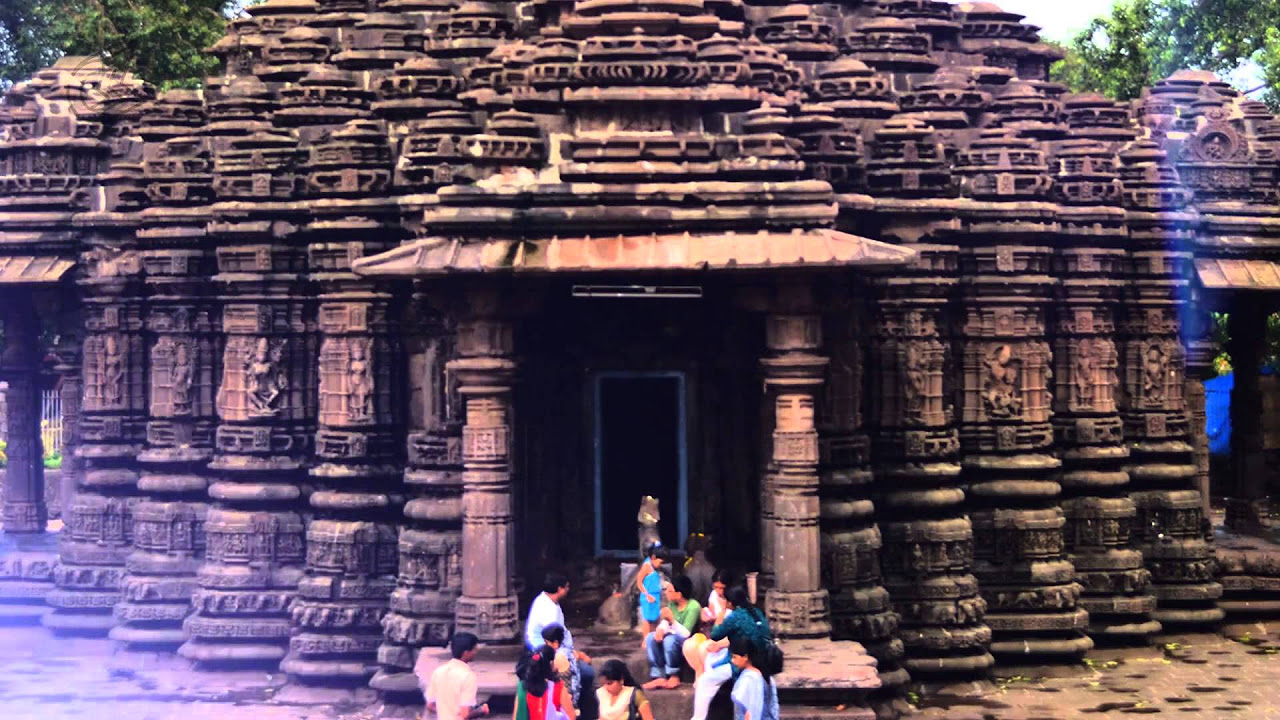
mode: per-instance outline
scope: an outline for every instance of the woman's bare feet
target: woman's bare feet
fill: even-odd
[[[667,680],[664,678],[655,678],[642,685],[642,689],[649,690],[657,689],[665,687]]]
[[[666,680],[662,687],[665,689],[675,689],[679,687],[681,683],[678,675],[671,675]]]

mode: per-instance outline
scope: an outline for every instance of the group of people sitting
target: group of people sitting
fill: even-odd
[[[659,572],[666,559],[665,551],[658,545],[649,548],[647,561],[637,574],[641,624],[651,680],[638,688],[623,660],[607,660],[600,668],[600,687],[589,693],[595,679],[590,657],[574,649],[560,605],[569,588],[567,577],[552,574],[530,609],[525,638],[530,660],[527,673],[518,669],[529,717],[523,717],[519,696],[514,720],[653,720],[652,711],[644,691],[678,688],[683,660],[695,673],[692,720],[705,720],[718,690],[731,681],[735,720],[778,720],[778,700],[773,675],[781,671],[782,660],[764,613],[751,602],[745,586],[728,587],[728,574],[722,571],[715,574],[705,608],[693,595],[691,579],[681,575],[667,582]],[[551,703],[540,699],[549,691]]]
[[[568,594],[571,584],[563,574],[548,574],[541,591],[531,604],[524,635],[526,651],[515,668],[518,682],[512,720],[654,720],[653,709],[644,691],[678,687],[682,658],[695,672],[692,720],[705,720],[719,689],[730,681],[735,720],[779,720],[777,689],[772,676],[781,671],[782,660],[763,612],[752,604],[744,586],[726,587],[727,576],[717,573],[705,608],[692,596],[691,581],[682,576],[649,588],[648,595],[656,602],[653,592],[662,592],[666,603],[649,616],[645,642],[652,680],[638,688],[624,661],[610,658],[599,668],[599,688],[591,657],[574,647],[572,635],[566,626],[561,602]],[[464,720],[489,713],[488,705],[476,705],[476,677],[468,665],[476,653],[476,637],[461,631],[452,638],[452,660],[434,669],[429,677],[415,669],[424,688],[428,708],[441,720]],[[649,566],[658,571],[665,557],[651,551]],[[650,600],[641,593],[641,603]]]

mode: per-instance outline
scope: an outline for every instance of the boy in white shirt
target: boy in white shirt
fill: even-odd
[[[437,720],[464,720],[489,714],[488,704],[477,704],[477,676],[468,664],[475,657],[478,640],[474,634],[460,631],[452,638],[451,647],[452,659],[433,670],[423,689],[427,710],[435,713]],[[415,665],[415,673],[422,687],[427,663],[427,653],[422,653]]]

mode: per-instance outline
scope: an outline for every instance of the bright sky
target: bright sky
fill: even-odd
[[[1107,13],[1115,0],[995,0],[996,4],[1009,11],[1025,15],[1028,22],[1040,26],[1044,38],[1057,41],[1067,41],[1085,27],[1093,18]]]

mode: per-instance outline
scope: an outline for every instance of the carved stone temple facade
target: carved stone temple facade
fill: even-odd
[[[1208,483],[1204,412],[1209,310],[1230,310],[1236,363],[1248,369],[1280,285],[1280,120],[1207,73],[1178,72],[1130,104],[1070,93],[1047,78],[1057,55],[1028,24],[989,3],[889,0],[785,5],[755,0],[270,0],[248,8],[211,49],[223,66],[201,89],[163,92],[92,60],[68,57],[8,91],[0,108],[0,269],[9,429],[0,569],[0,615],[36,619],[54,632],[107,634],[126,648],[172,652],[201,668],[267,664],[302,685],[373,686],[389,703],[413,701],[415,657],[465,629],[494,645],[513,642],[543,571],[567,568],[579,592],[606,587],[620,557],[635,558],[635,508],[644,493],[662,502],[662,538],[676,548],[689,531],[713,536],[717,564],[760,573],[761,596],[779,636],[830,642],[833,651],[875,666],[888,697],[914,681],[981,680],[1001,661],[1078,662],[1097,642],[1147,642],[1162,628],[1211,627],[1223,617],[1205,514]],[[76,485],[57,538],[46,532],[36,391],[60,376],[69,437],[64,468]],[[1254,523],[1266,488],[1248,468],[1262,450],[1242,398],[1231,523]]]

